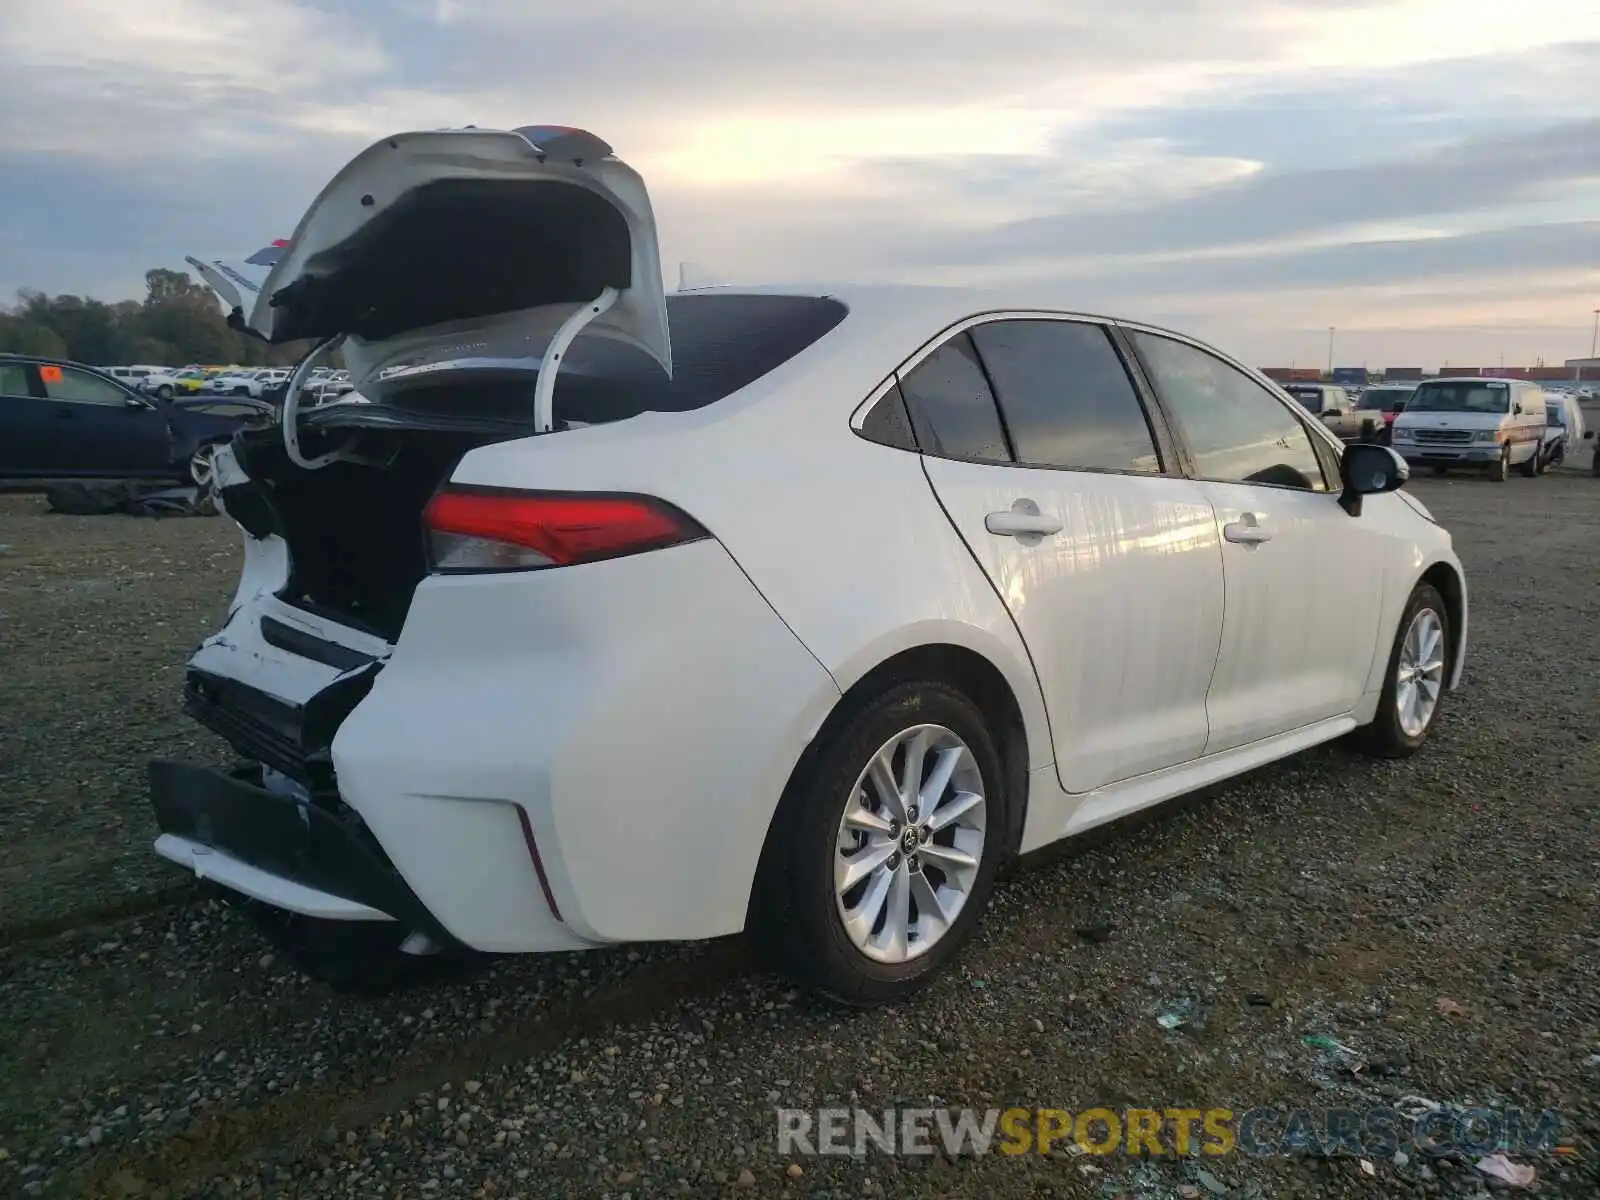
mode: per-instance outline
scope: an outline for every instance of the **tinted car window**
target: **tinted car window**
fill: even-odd
[[[1287,393],[1308,410],[1314,414],[1319,414],[1324,410],[1324,406],[1332,407],[1333,403],[1320,388],[1312,387],[1297,387],[1291,386],[1285,389]]]
[[[1143,408],[1105,328],[1090,323],[1038,320],[994,321],[973,329],[972,336],[997,396],[1019,463],[1066,468],[1159,473],[1161,467]]]
[[[1278,398],[1244,374],[1210,354],[1169,338],[1137,332],[1134,337],[1168,412],[1180,426],[1193,454],[1197,475],[1209,479],[1299,487],[1322,491],[1327,487],[1309,433]]]
[[[1403,408],[1406,401],[1411,395],[1411,389],[1380,389],[1368,390],[1359,397],[1356,407],[1364,411],[1398,411]]]
[[[47,396],[53,400],[112,406],[123,406],[127,400],[126,393],[110,381],[74,368],[63,366],[41,365],[39,371]]]
[[[21,363],[0,363],[0,394],[25,397],[30,395],[30,391],[27,368]]]
[[[915,450],[916,444],[903,398],[897,383],[872,406],[862,423],[860,433],[868,440],[900,449]]]
[[[1008,463],[1011,459],[995,400],[968,334],[962,333],[951,339],[904,376],[900,383],[920,448],[926,453],[949,458]]]

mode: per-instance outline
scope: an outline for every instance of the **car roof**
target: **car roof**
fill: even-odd
[[[1505,377],[1483,376],[1443,376],[1436,378],[1422,381],[1426,383],[1489,383],[1522,384],[1532,386],[1539,386],[1535,381]]]

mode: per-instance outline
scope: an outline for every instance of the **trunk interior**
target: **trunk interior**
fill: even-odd
[[[235,440],[235,453],[251,482],[223,490],[223,501],[229,514],[254,536],[280,535],[289,546],[290,581],[281,598],[290,603],[392,641],[399,637],[415,588],[429,571],[421,515],[434,492],[468,449],[519,434],[475,429],[434,428],[364,428],[359,431],[360,462],[337,462],[316,470],[305,470],[288,461],[277,427],[244,432]],[[303,452],[312,456],[351,438],[352,430],[328,422],[335,427],[302,436]]]

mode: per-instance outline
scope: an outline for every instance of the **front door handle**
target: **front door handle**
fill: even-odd
[[[985,519],[985,528],[992,534],[1025,538],[1035,538],[1058,533],[1064,528],[1064,521],[1052,515],[1041,513],[1036,503],[1027,499],[1016,500],[1011,509],[988,514]]]
[[[1239,521],[1224,524],[1223,537],[1230,542],[1251,546],[1269,541],[1272,536],[1271,530],[1261,523],[1257,515],[1250,512],[1240,513]]]

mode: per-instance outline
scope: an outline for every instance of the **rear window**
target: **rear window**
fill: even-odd
[[[1411,394],[1411,389],[1372,389],[1360,395],[1356,407],[1362,410],[1389,411],[1402,407]]]
[[[558,375],[553,412],[557,422],[600,423],[622,420],[648,412],[680,412],[703,408],[735,393],[795,357],[838,325],[848,312],[843,303],[824,297],[719,293],[670,295],[667,306],[674,372],[670,379],[648,355],[630,346],[600,338],[579,336]],[[386,395],[385,404],[414,411],[462,412],[465,406],[475,415],[513,419],[532,416],[536,371],[475,379],[465,405],[459,376],[455,381],[412,386]]]

